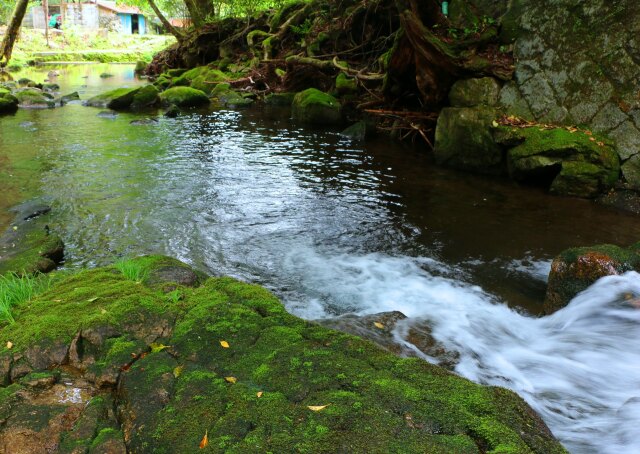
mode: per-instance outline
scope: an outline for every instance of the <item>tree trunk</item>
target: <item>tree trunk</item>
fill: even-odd
[[[45,35],[47,46],[48,47],[50,47],[49,36],[49,15],[48,0],[42,0],[42,5],[44,14],[45,26]]]
[[[27,10],[29,0],[18,0],[10,21],[7,27],[5,35],[1,44],[0,45],[0,67],[4,67],[9,63],[15,41],[17,37],[21,23]]]
[[[184,39],[184,35],[176,28],[169,22],[159,9],[153,0],[148,0],[148,2],[151,7],[156,15],[163,25],[179,42]]]
[[[198,27],[203,25],[208,17],[213,17],[215,12],[214,5],[212,0],[184,0],[188,11],[194,26]]]

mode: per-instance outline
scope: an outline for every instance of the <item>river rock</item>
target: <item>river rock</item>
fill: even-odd
[[[85,102],[86,106],[107,108],[115,110],[121,110],[128,109],[133,102],[135,96],[140,90],[140,88],[119,88],[101,94],[91,98]]]
[[[449,94],[449,100],[452,107],[472,107],[481,105],[488,106],[497,106],[501,87],[496,79],[489,77],[480,78],[466,79],[457,81],[452,87]]]
[[[292,113],[294,120],[300,121],[305,123],[323,125],[340,124],[342,120],[341,111],[341,104],[332,96],[314,88],[310,88],[296,94],[292,104]]]
[[[372,124],[364,120],[355,123],[344,130],[339,134],[342,136],[348,138],[352,140],[361,141],[365,140],[372,135],[375,131],[375,125]]]
[[[8,114],[16,112],[18,108],[19,100],[7,90],[0,90],[0,115],[4,114]]]
[[[157,124],[158,120],[154,118],[142,118],[144,119],[139,119],[130,121],[130,124],[135,126],[152,125]]]
[[[133,100],[131,104],[131,109],[142,109],[150,107],[157,105],[160,101],[159,92],[157,88],[153,85],[148,85],[143,87],[134,95]]]
[[[164,117],[171,118],[176,118],[180,113],[180,109],[175,105],[171,105],[164,113]]]
[[[507,147],[507,164],[510,177],[515,180],[549,187],[549,191],[553,194],[583,197],[594,197],[613,186],[619,177],[620,171],[618,155],[609,142],[595,137],[589,133],[561,128],[547,129],[535,126],[528,128],[516,128],[504,127],[494,128],[494,136],[497,142]]]
[[[264,100],[265,104],[269,106],[285,107],[289,107],[292,105],[294,97],[295,97],[295,93],[289,93],[283,92],[285,93],[272,93],[266,96]]]
[[[623,248],[613,245],[601,245],[568,249],[559,254],[552,263],[544,305],[544,309],[547,314],[553,313],[565,306],[580,292],[587,288],[600,278],[609,275],[616,275],[633,270],[640,271],[640,242],[628,248]]]
[[[78,92],[73,92],[66,95],[63,95],[60,99],[61,104],[63,105],[73,101],[81,100]]]
[[[177,87],[173,87],[166,90],[160,94],[160,98],[165,105],[170,105],[172,104],[182,108],[206,106],[210,103],[208,96],[202,91],[192,88],[184,86],[179,86]]]
[[[254,101],[247,97],[242,96],[239,92],[229,89],[224,89],[220,90],[214,90],[211,95],[216,98],[222,104],[229,107],[243,107],[251,105]],[[217,88],[224,84],[219,84]]]
[[[450,107],[442,110],[438,119],[435,134],[435,144],[434,155],[437,163],[450,167],[486,174],[499,174],[503,172],[504,164],[502,147],[496,142],[492,134],[493,123],[499,115],[495,109],[486,107],[466,108],[456,108]]]
[[[352,93],[357,92],[358,87],[356,79],[347,77],[342,71],[336,78],[335,82],[335,86],[336,90],[339,95],[343,95]]]
[[[0,439],[26,443],[47,439],[49,451],[70,452],[70,447],[105,446],[130,452],[196,452],[206,432],[209,445],[230,452],[295,452],[302,446],[310,452],[451,452],[452,443],[460,452],[477,452],[478,445],[490,450],[507,449],[513,452],[565,453],[540,418],[514,393],[502,388],[480,386],[416,358],[398,358],[365,340],[316,325],[287,313],[283,305],[265,289],[229,278],[208,278],[194,288],[179,286],[171,294],[128,279],[113,267],[89,269],[55,282],[46,295],[36,297],[20,312],[20,322],[0,327],[2,339],[14,339],[12,351],[0,346],[0,356],[18,357],[37,338],[78,344],[86,331],[109,327],[113,332],[105,332],[96,339],[72,350],[75,356],[92,354],[93,360],[86,371],[115,367],[119,373],[116,388],[109,384],[104,402],[81,403],[80,411],[69,414],[64,430],[47,431],[68,408],[64,406],[35,408],[21,398],[24,386],[15,382],[0,394],[0,414],[6,423],[0,426]],[[162,257],[134,259],[130,264],[152,275]],[[139,328],[162,319],[170,329],[155,330],[156,337],[140,336]],[[19,415],[29,415],[39,427],[27,427]],[[94,404],[103,409],[85,413]],[[182,298],[169,297],[177,292]]]
[[[28,88],[24,89],[19,89],[14,92],[14,96],[18,99],[20,107],[37,108],[51,108],[55,107],[55,103],[48,94],[37,88]]]
[[[147,67],[147,62],[143,61],[137,61],[136,64],[134,71],[136,74],[140,74],[139,75],[144,73]]]

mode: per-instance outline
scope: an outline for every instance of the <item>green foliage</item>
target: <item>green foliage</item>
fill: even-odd
[[[28,302],[37,295],[44,292],[49,288],[51,281],[51,276],[39,275],[33,276],[29,275],[19,276],[15,274],[0,276],[0,322],[6,322],[13,323],[14,319],[12,312],[12,307]]]

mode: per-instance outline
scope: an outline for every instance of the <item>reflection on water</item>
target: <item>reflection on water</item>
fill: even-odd
[[[264,284],[281,296],[290,311],[310,319],[348,312],[369,313],[384,310],[400,310],[410,317],[408,323],[426,318],[441,328],[433,334],[464,358],[458,372],[480,381],[505,385],[521,392],[544,416],[558,435],[576,452],[605,452],[595,440],[603,424],[624,424],[612,408],[620,408],[620,396],[614,396],[600,415],[595,409],[607,396],[591,397],[603,378],[592,374],[594,369],[611,370],[629,360],[628,343],[618,343],[607,354],[612,360],[609,367],[593,357],[611,331],[602,330],[597,341],[593,337],[598,316],[589,315],[590,324],[572,332],[562,314],[540,320],[520,315],[499,302],[538,311],[551,258],[565,247],[608,242],[627,245],[640,239],[640,220],[584,200],[554,197],[507,182],[434,168],[427,155],[380,138],[365,146],[342,139],[336,132],[307,130],[289,121],[287,113],[256,108],[240,112],[224,110],[191,113],[147,125],[130,125],[131,121],[150,114],[119,113],[115,118],[98,117],[99,109],[70,105],[53,111],[19,111],[15,116],[0,118],[0,155],[33,154],[45,166],[31,174],[55,210],[55,226],[67,244],[67,266],[97,265],[112,261],[115,256],[155,253],[169,254],[213,273],[231,275]],[[83,88],[82,98],[125,82],[135,84],[130,67],[68,67],[73,76],[58,76],[64,92]],[[570,419],[551,415],[572,400],[586,402]],[[569,393],[577,375],[565,374],[567,351],[582,349],[586,353],[571,358],[571,364],[582,378]],[[635,390],[640,372],[624,370],[625,379],[615,380],[616,385]],[[636,425],[639,419],[635,410],[621,411]],[[95,78],[104,71],[116,74],[114,79]],[[626,442],[616,442],[617,452],[633,446]],[[549,344],[535,343],[531,336],[551,339]],[[638,275],[626,277],[625,284],[633,287]],[[569,421],[582,421],[575,431]],[[552,381],[545,385],[545,370]]]

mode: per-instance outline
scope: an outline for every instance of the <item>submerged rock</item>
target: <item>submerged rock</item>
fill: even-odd
[[[148,125],[157,124],[158,120],[154,118],[145,118],[143,119],[139,119],[130,121],[130,124],[135,126]]]
[[[115,110],[121,110],[128,109],[133,102],[135,96],[140,90],[140,88],[119,88],[101,94],[91,98],[85,102],[85,106],[98,107],[104,107]]]
[[[175,118],[180,114],[180,110],[176,105],[172,105],[165,111],[164,116],[168,118]]]
[[[35,298],[16,315],[16,324],[0,327],[0,336],[13,342],[11,351],[0,345],[0,363],[12,370],[22,364],[33,368],[23,354],[37,338],[70,346],[68,357],[95,386],[99,381],[112,390],[113,402],[106,400],[103,408],[115,408],[119,425],[114,425],[110,410],[75,414],[64,430],[50,433],[51,446],[103,446],[108,442],[127,452],[196,452],[205,432],[210,446],[226,452],[467,452],[506,450],[513,452],[565,453],[538,416],[515,393],[501,388],[480,386],[421,360],[396,357],[365,340],[316,325],[288,314],[280,302],[265,289],[229,278],[210,278],[193,282],[194,288],[177,284],[169,294],[150,284],[158,270],[180,269],[179,276],[172,272],[169,279],[181,278],[185,264],[163,257],[144,257],[127,262],[126,266],[86,270],[56,282],[47,293]],[[23,385],[13,384],[0,395],[0,410],[4,421],[18,421],[18,414],[33,414],[33,408],[18,399]],[[41,427],[50,425],[61,411],[49,412],[37,411]],[[20,423],[0,425],[0,439]]]
[[[59,236],[51,232],[46,224],[50,208],[46,206],[38,206],[31,209],[27,208],[22,211],[19,207],[17,218],[0,238],[0,274],[11,272],[20,274],[45,273],[52,271],[64,259],[64,244]]]
[[[314,88],[310,88],[296,94],[293,101],[292,108],[293,119],[310,124],[325,125],[339,124],[342,122],[341,109],[341,104],[332,96]]]
[[[633,270],[640,271],[640,242],[628,248],[623,248],[613,245],[601,245],[568,249],[559,254],[552,263],[544,305],[544,309],[547,314],[555,312],[568,304],[577,294],[591,286],[595,281],[604,276],[621,274]]]
[[[174,87],[166,90],[160,94],[160,98],[165,105],[175,105],[179,107],[198,107],[208,105],[210,101],[207,95],[202,91],[188,87],[184,87]]]
[[[118,116],[118,113],[114,111],[108,110],[110,111],[102,111],[97,114],[97,116],[101,118],[114,119]]]
[[[63,105],[68,103],[71,101],[75,101],[80,100],[80,97],[78,92],[74,92],[69,94],[65,95],[60,98],[60,103]]]
[[[265,104],[269,106],[288,107],[292,105],[294,97],[295,97],[295,93],[288,93],[272,93],[266,96],[264,100]]]

